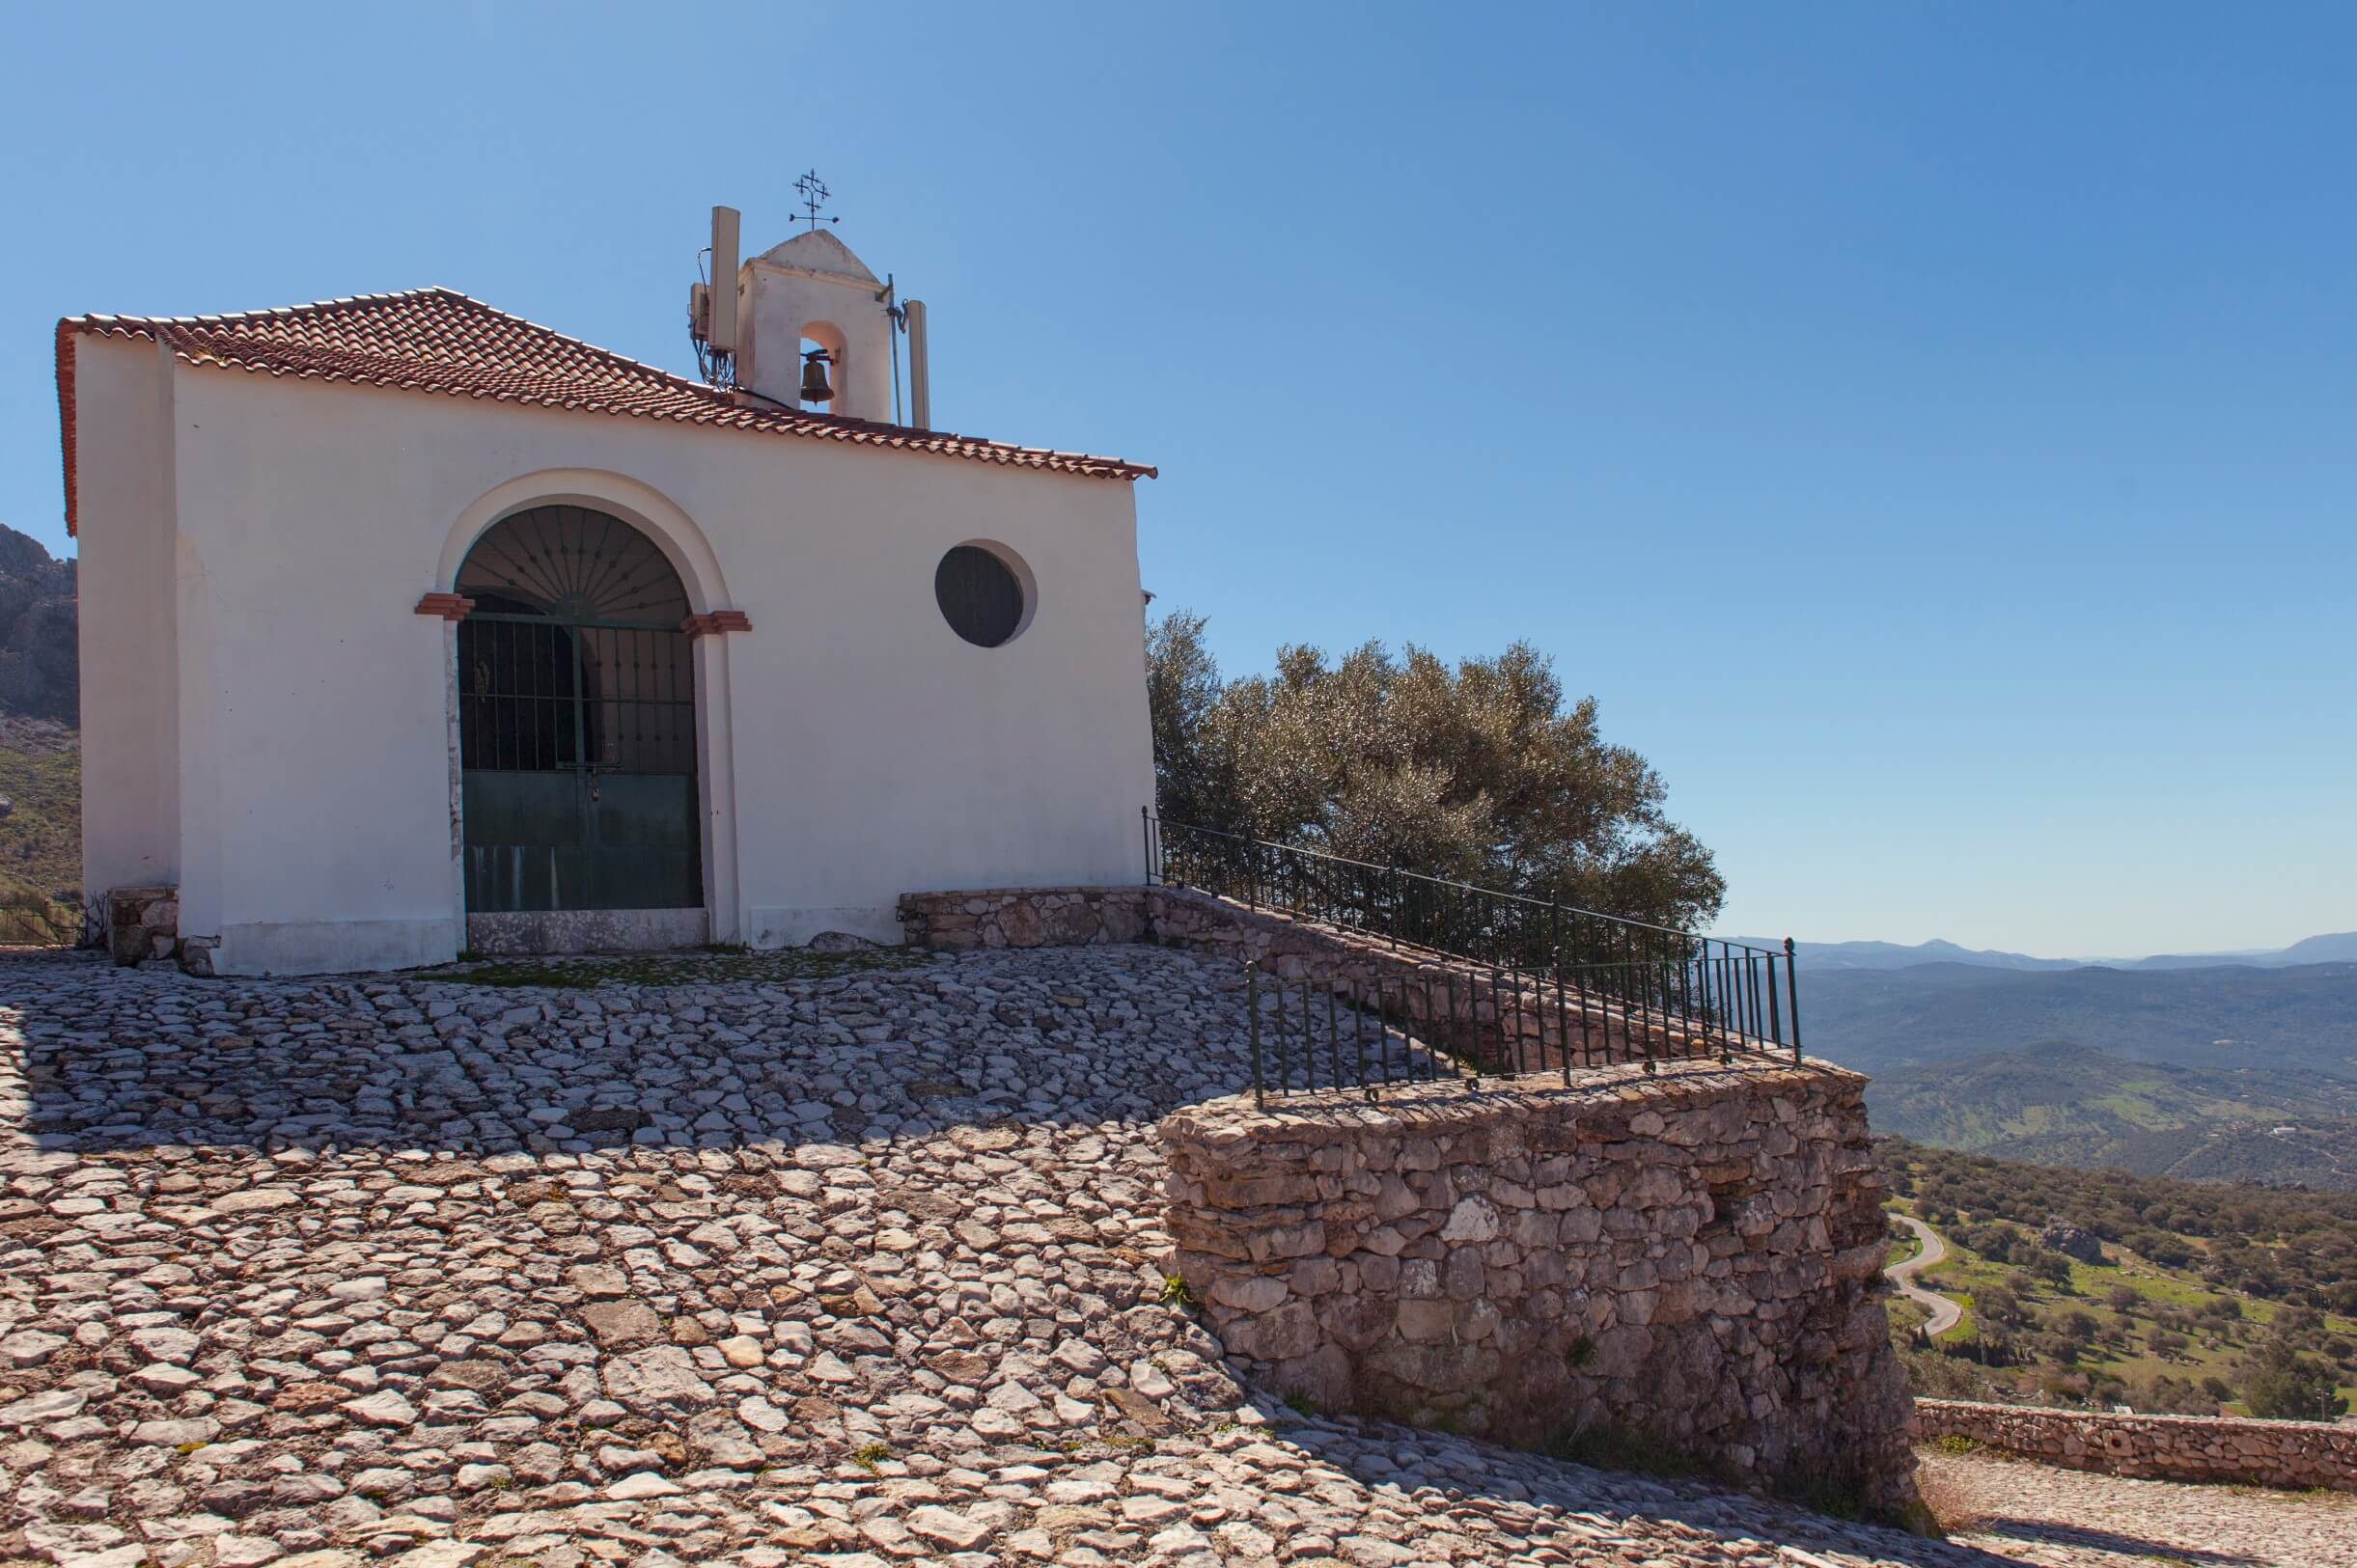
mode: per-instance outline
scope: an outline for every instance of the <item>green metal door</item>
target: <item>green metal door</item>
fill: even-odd
[[[491,529],[470,553],[457,586],[476,606],[458,630],[466,903],[469,912],[690,908],[703,904],[691,646],[680,627],[688,607],[677,575],[650,539],[618,519],[581,508],[550,507],[516,514]]]

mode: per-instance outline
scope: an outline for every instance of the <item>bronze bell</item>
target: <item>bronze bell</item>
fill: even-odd
[[[832,361],[831,356],[823,347],[806,351],[800,394],[801,400],[807,403],[825,403],[831,401],[834,396],[825,369]]]

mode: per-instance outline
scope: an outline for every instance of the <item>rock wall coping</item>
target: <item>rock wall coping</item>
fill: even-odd
[[[2136,1478],[2194,1482],[2234,1482],[2298,1489],[2322,1487],[2357,1492],[2357,1425],[2210,1417],[2104,1413],[1918,1398],[1913,1406],[1913,1431],[1918,1442],[1961,1437],[1994,1449],[2063,1467]]]
[[[1433,1027],[1454,1050],[1479,1052],[1484,1061],[1586,1065],[1708,1053],[1713,1047],[1678,1019],[1652,1014],[1632,1017],[1620,1004],[1549,987],[1529,976],[1516,979],[1466,958],[1244,904],[1190,889],[1159,886],[1064,887],[910,893],[899,899],[899,917],[910,945],[947,950],[1152,941],[1256,964],[1277,978],[1331,984],[1347,999],[1384,1000],[1378,1010]]]

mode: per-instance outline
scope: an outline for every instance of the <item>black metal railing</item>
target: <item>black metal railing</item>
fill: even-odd
[[[1387,1086],[1463,1078],[1560,1075],[1567,1087],[1579,1070],[1632,1061],[1652,1075],[1666,1062],[1702,1059],[1732,1065],[1740,1054],[1785,1060],[1785,1048],[1735,1026],[1736,1004],[1718,999],[1767,981],[1768,949],[1755,949],[1756,959],[1697,958],[1665,978],[1655,966],[1572,965],[1542,977],[1443,955],[1398,963],[1338,955],[1325,962],[1296,956],[1244,967],[1255,1100],[1264,1107],[1268,1096],[1359,1088],[1373,1098]]]
[[[1436,976],[1376,976],[1370,985],[1339,985],[1331,979],[1289,978],[1250,961],[1245,965],[1245,991],[1255,1102],[1264,1108],[1269,1092],[1284,1094],[1345,1087],[1375,1089],[1382,1086],[1434,1082],[1464,1071],[1445,1046],[1434,1044],[1431,1011]]]
[[[1797,980],[1789,938],[1780,951],[1237,835],[1162,822],[1149,812],[1142,814],[1148,884],[1187,888],[1364,935],[1410,965],[1406,975],[1429,958],[1438,983],[1486,994],[1511,1023],[1493,1030],[1502,1040],[1538,1044],[1546,1059],[1510,1070],[1539,1071],[1609,1059],[1653,1059],[1656,1056],[1765,1052],[1800,1058]],[[1434,1013],[1429,985],[1415,990],[1430,1019],[1456,1019],[1456,1006]],[[1372,984],[1362,976],[1326,980],[1367,993]],[[1388,1005],[1381,998],[1366,997],[1378,1014]]]

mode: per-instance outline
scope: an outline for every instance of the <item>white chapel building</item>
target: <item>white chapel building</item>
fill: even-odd
[[[833,234],[815,227],[736,267],[730,212],[710,292],[697,297],[713,374],[694,380],[619,356],[440,288],[216,317],[71,317],[56,329],[68,521],[80,542],[84,883],[92,890],[176,887],[180,944],[217,974],[338,972],[437,964],[467,949],[506,951],[806,942],[830,931],[893,942],[904,891],[1139,881],[1141,811],[1153,792],[1132,482],[1154,470],[1127,461],[991,442],[896,422],[896,392],[924,392],[921,347],[903,370],[897,336],[913,315]]]

